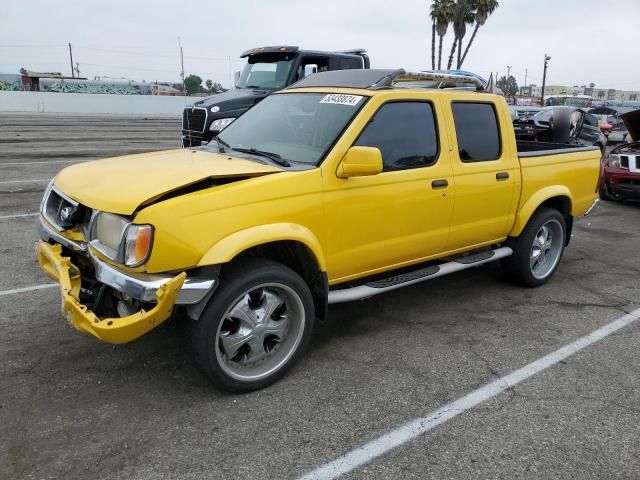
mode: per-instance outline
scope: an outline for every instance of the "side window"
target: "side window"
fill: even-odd
[[[496,113],[492,104],[483,103],[454,102],[452,106],[460,159],[466,163],[497,160],[501,152],[499,128]]]
[[[293,82],[297,81],[302,79],[309,75],[314,73],[328,71],[329,69],[329,59],[326,57],[306,57],[301,60],[296,72]]]
[[[426,102],[396,102],[383,105],[375,114],[353,145],[376,147],[380,149],[383,159],[384,171],[389,171],[425,167],[435,163],[438,152],[438,141],[434,114],[431,104]]]
[[[588,114],[588,112],[585,116],[585,123],[591,126],[598,127],[599,125],[598,119],[592,114]]]

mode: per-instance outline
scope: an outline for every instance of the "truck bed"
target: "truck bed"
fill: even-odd
[[[516,140],[518,156],[521,158],[540,156],[554,155],[562,153],[578,152],[583,151],[598,150],[598,146],[584,146],[572,144],[545,142],[541,142]]]

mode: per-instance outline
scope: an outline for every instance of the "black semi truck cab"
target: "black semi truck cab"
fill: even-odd
[[[248,59],[234,89],[205,98],[184,109],[182,121],[182,141],[184,147],[197,146],[209,141],[241,114],[272,93],[296,82],[313,73],[332,70],[357,69],[369,69],[370,62],[365,50],[358,49],[335,52],[329,52],[302,50],[295,46],[280,46],[255,48],[244,52],[240,57]]]

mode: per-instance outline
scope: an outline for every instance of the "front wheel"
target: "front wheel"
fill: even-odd
[[[613,200],[613,199],[609,193],[604,179],[603,178],[600,182],[598,189],[599,198],[602,200]]]
[[[566,225],[564,217],[557,210],[542,207],[532,217],[520,236],[510,239],[506,244],[513,249],[513,255],[504,261],[506,272],[515,282],[531,287],[537,287],[546,283],[553,275],[561,259],[566,241]]]
[[[283,265],[267,259],[251,258],[230,266],[223,273],[220,287],[214,294],[199,320],[193,325],[191,336],[191,347],[197,367],[205,373],[216,386],[231,392],[246,392],[262,388],[276,381],[290,369],[306,347],[313,327],[314,311],[313,298],[307,285],[297,273]]]

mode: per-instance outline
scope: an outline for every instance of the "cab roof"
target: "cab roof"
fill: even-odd
[[[339,51],[321,51],[300,49],[298,46],[267,46],[263,47],[259,47],[247,50],[240,55],[241,58],[263,55],[283,54],[294,54],[301,53],[312,56],[329,56],[334,57],[349,58],[366,56],[366,49],[359,48]]]
[[[297,88],[316,87],[354,88],[363,89],[373,88],[379,85],[388,85],[393,78],[400,74],[406,72],[402,69],[397,69],[393,70],[387,69],[363,69],[361,70],[336,70],[318,73],[310,75],[291,85],[287,89]]]

